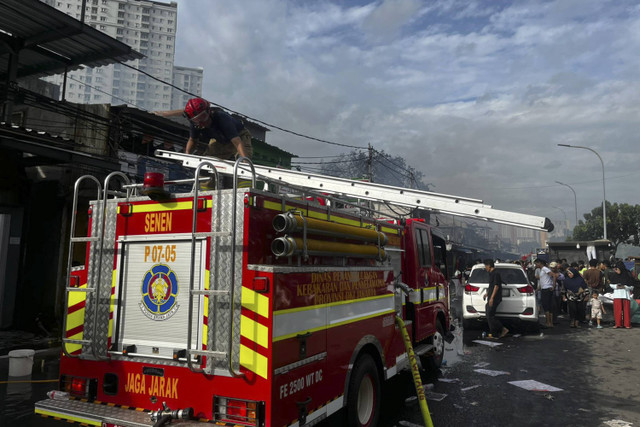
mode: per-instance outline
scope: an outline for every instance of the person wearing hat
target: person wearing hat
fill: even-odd
[[[191,98],[183,110],[160,111],[154,113],[164,117],[177,116],[181,114],[189,120],[190,126],[190,132],[185,151],[189,154],[194,153],[198,140],[209,144],[205,154],[225,160],[233,160],[238,156],[251,158],[253,153],[251,133],[246,129],[241,119],[232,116],[219,108],[212,108],[209,102],[201,98]]]

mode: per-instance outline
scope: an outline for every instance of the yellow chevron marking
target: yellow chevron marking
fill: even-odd
[[[265,379],[268,379],[268,362],[267,358],[254,351],[243,345],[240,345],[240,365],[253,372]]]
[[[203,327],[203,335],[202,339],[203,343],[203,346],[207,346],[208,338],[208,324],[204,322]],[[209,283],[210,277],[209,279],[210,271],[205,269],[204,289],[207,290],[209,289]],[[204,313],[207,318],[209,314],[208,310],[209,304],[209,296],[204,296],[204,309],[205,311]]]
[[[73,292],[69,292],[68,305],[68,307],[71,307],[81,302],[86,300],[86,292],[80,291],[75,291]],[[79,288],[86,288],[88,284],[84,284],[79,286]]]
[[[83,324],[84,323],[85,315],[85,308],[82,308],[72,313],[67,315],[67,331],[68,331]]]
[[[39,408],[35,408],[35,413],[40,415],[52,417],[58,419],[62,419],[67,420],[72,422],[83,423],[88,424],[86,425],[101,426],[103,422],[75,416],[71,416],[66,414],[61,413],[57,413]]]
[[[241,303],[243,307],[255,312],[264,317],[269,319],[269,298],[243,286],[241,296]]]
[[[241,316],[241,335],[248,339],[257,343],[266,349],[268,346],[269,331],[267,327],[245,316]]]
[[[117,282],[117,270],[114,270],[112,276],[112,291],[110,299],[110,313],[113,314],[115,306],[115,292],[113,292],[113,289],[115,289]],[[108,338],[112,338],[113,326],[113,316],[109,319],[108,330]]]

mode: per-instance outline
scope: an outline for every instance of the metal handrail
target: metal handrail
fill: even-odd
[[[102,256],[104,249],[104,237],[106,225],[106,218],[107,198],[110,193],[109,190],[109,185],[112,178],[117,176],[122,179],[125,185],[130,184],[128,176],[123,173],[118,171],[111,172],[105,179],[103,191],[101,215],[101,224],[98,237],[99,247],[99,264],[98,273],[95,290],[96,300],[94,306],[93,334],[94,340],[97,335],[97,323],[100,292],[101,276],[102,264],[104,260]],[[96,359],[109,360],[109,357],[98,354],[95,344],[92,347],[92,353]],[[130,194],[130,190],[127,189],[126,197],[128,198]]]
[[[94,181],[97,186],[97,194],[96,199],[100,200],[102,191],[102,187],[98,179],[90,175],[83,175],[76,180],[74,187],[74,195],[72,205],[72,214],[70,228],[70,237],[68,249],[67,271],[65,289],[65,309],[63,318],[62,337],[63,344],[62,347],[64,356],[78,358],[80,355],[73,355],[69,353],[66,347],[67,337],[66,339],[67,325],[67,321],[69,298],[69,284],[71,283],[72,263],[73,254],[74,236],[75,231],[78,196],[80,184],[84,179],[90,179]],[[89,288],[84,290],[88,292]],[[89,268],[88,264],[85,268]]]
[[[256,174],[254,166],[250,159],[246,157],[239,157],[234,164],[233,177],[233,192],[232,225],[231,259],[231,273],[230,296],[230,322],[228,346],[229,346],[229,364],[228,369],[230,374],[234,377],[239,377],[244,376],[244,374],[235,372],[233,365],[233,334],[235,295],[235,266],[236,236],[237,232],[236,230],[237,214],[236,216],[237,196],[238,167],[241,162],[246,162],[250,166],[252,174],[252,187],[255,188],[256,184]]]
[[[215,188],[219,190],[219,176],[216,169],[212,163],[204,160],[196,169],[195,173],[193,191],[192,222],[191,249],[190,279],[189,284],[189,298],[187,347],[187,363],[189,368],[192,372],[201,373],[204,369],[194,367],[191,357],[193,313],[193,302],[195,266],[195,250],[197,226],[197,217],[199,185],[199,176],[203,166],[208,165],[213,170],[215,178]]]

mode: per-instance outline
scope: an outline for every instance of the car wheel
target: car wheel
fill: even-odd
[[[369,354],[364,354],[358,359],[351,375],[349,386],[347,401],[347,420],[349,426],[366,427],[376,426],[380,415],[380,404],[381,388],[379,372],[373,359]]]
[[[473,322],[469,319],[463,319],[462,325],[464,330],[469,330],[473,329]]]

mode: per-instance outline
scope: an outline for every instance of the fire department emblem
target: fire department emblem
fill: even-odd
[[[141,291],[142,299],[139,305],[144,315],[150,319],[159,321],[166,320],[173,316],[179,308],[179,304],[177,304],[177,297],[179,289],[177,277],[174,271],[170,269],[167,265],[157,264],[145,273],[142,283]]]

